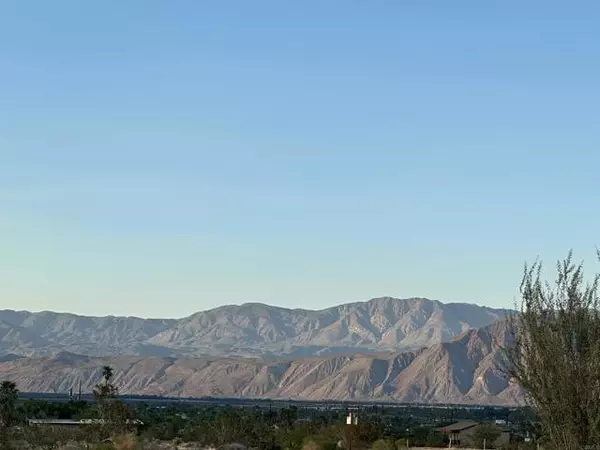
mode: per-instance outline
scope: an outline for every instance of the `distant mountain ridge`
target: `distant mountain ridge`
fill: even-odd
[[[270,358],[327,355],[362,352],[367,353],[421,348],[447,341],[469,329],[482,327],[506,316],[510,310],[458,303],[448,304],[423,298],[397,299],[383,296],[366,302],[346,304],[316,311],[299,309],[289,309],[253,303],[224,306],[196,313],[181,319],[144,319],[132,317],[88,317],[65,313],[43,312],[36,313],[8,310],[0,311],[0,355],[11,354],[29,356],[38,356],[66,352],[91,356],[107,356],[122,355],[185,358],[212,356],[252,356]]]
[[[115,381],[122,394],[194,397],[230,397],[312,400],[371,400],[428,403],[452,403],[516,405],[523,402],[522,392],[506,378],[502,370],[504,358],[503,348],[513,340],[507,320],[501,320],[483,328],[465,331],[450,342],[438,343],[424,349],[389,353],[342,355],[296,358],[285,357],[278,360],[236,357],[206,357],[193,359],[129,356],[95,357],[77,355],[65,352],[46,357],[14,359],[0,363],[0,379],[14,380],[22,391],[64,393],[81,383],[84,392],[89,392],[102,376],[102,366],[109,365],[115,369]]]

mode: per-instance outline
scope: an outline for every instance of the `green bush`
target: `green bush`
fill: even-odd
[[[337,442],[332,441],[324,439],[319,436],[313,436],[305,439],[304,444],[302,448],[304,450],[337,450]]]
[[[392,440],[386,439],[377,439],[372,445],[372,450],[396,450],[396,448],[395,444]]]
[[[304,427],[298,427],[287,430],[282,430],[278,433],[277,440],[282,448],[284,450],[301,450],[305,441],[309,435],[309,430]]]
[[[442,433],[436,430],[431,429],[429,433],[426,440],[426,446],[431,447],[446,447],[447,443],[446,436]]]
[[[484,423],[476,427],[472,437],[472,442],[479,448],[483,448],[484,442],[486,442],[487,447],[493,447],[494,442],[497,440],[501,433],[498,427],[493,424],[489,423]]]
[[[407,439],[410,439],[408,438],[402,438],[397,440],[396,439],[395,446],[396,450],[405,450],[407,447]]]

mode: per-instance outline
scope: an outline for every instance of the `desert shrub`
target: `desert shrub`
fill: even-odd
[[[136,436],[132,434],[128,434],[126,435],[122,435],[113,437],[112,440],[116,449],[119,450],[137,450],[140,446],[138,440]]]
[[[402,438],[395,441],[395,446],[396,450],[405,450],[407,447],[407,439],[409,438]]]
[[[325,440],[319,437],[309,437],[304,443],[302,450],[338,450],[337,442],[329,440]]]
[[[600,440],[600,372],[600,297],[598,292],[600,274],[590,277],[587,284],[582,264],[576,265],[572,263],[572,253],[564,261],[557,264],[557,278],[555,284],[546,283],[541,274],[541,264],[537,263],[525,270],[521,286],[522,303],[519,313],[511,319],[513,343],[507,346],[508,375],[524,389],[528,403],[532,406],[542,425],[544,433],[549,439],[547,448],[566,450],[578,450],[588,445],[596,445]]]
[[[386,439],[379,439],[374,442],[372,446],[372,450],[396,450],[396,448],[395,444],[392,440]]]
[[[282,430],[278,433],[277,440],[279,444],[283,450],[301,450],[305,441],[310,434],[310,430],[306,427],[297,427],[287,430]]]
[[[93,435],[86,432],[88,430],[83,430],[79,428],[70,428],[50,426],[41,426],[31,425],[24,428],[21,434],[22,440],[27,443],[30,447],[49,450],[61,447],[68,444],[88,442],[93,441]]]

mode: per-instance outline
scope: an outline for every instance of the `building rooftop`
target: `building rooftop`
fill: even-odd
[[[438,428],[437,430],[445,433],[460,432],[478,425],[480,422],[472,421],[460,421],[444,427]]]
[[[79,420],[71,419],[26,419],[30,425],[85,425],[102,424],[105,422],[100,419],[83,419]],[[127,420],[126,423],[131,424],[139,425],[143,425],[142,421],[135,419],[137,420]]]

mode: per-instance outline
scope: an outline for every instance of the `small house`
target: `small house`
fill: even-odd
[[[452,447],[474,445],[473,441],[477,430],[482,424],[475,421],[460,421],[444,427],[439,428],[436,430],[446,435],[449,441],[449,445]],[[498,428],[500,434],[497,439],[493,442],[488,443],[489,446],[497,448],[509,442],[510,440],[510,434],[508,431]]]

